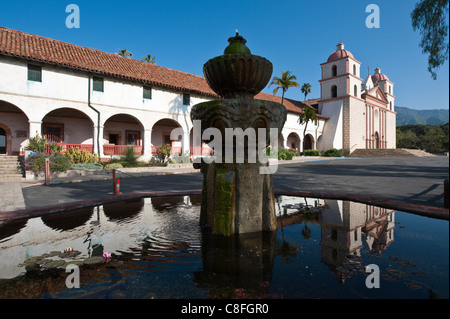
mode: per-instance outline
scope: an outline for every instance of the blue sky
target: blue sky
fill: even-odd
[[[438,79],[433,81],[427,69],[427,58],[418,46],[420,34],[412,30],[410,15],[417,0],[320,0],[310,1],[300,0],[260,1],[246,0],[193,0],[189,1],[167,0],[90,1],[80,0],[41,0],[37,1],[0,1],[0,26],[6,27],[108,52],[114,53],[119,49],[127,48],[137,60],[148,54],[155,56],[158,65],[203,76],[203,64],[209,59],[222,54],[230,36],[234,36],[236,28],[248,40],[247,45],[254,54],[264,56],[272,62],[274,67],[273,76],[279,76],[282,71],[290,70],[297,77],[300,84],[307,82],[312,85],[312,92],[307,98],[320,97],[320,66],[336,48],[336,44],[342,41],[355,58],[362,63],[360,76],[365,78],[369,66],[371,74],[377,66],[395,83],[394,90],[397,106],[404,106],[415,109],[449,109],[449,61],[437,71]],[[66,6],[73,3],[80,7],[80,29],[70,29],[66,27]],[[377,4],[380,10],[380,28],[367,28],[365,22],[368,15],[365,11],[368,4]],[[290,98],[304,100],[300,89],[292,88],[285,95]],[[263,91],[272,94],[273,86]]]

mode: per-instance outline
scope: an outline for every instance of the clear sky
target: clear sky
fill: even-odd
[[[321,72],[320,66],[336,48],[336,44],[343,42],[345,46],[361,64],[361,78],[367,76],[369,66],[371,74],[377,66],[395,85],[396,105],[417,109],[449,109],[449,61],[437,71],[438,80],[433,80],[427,69],[427,57],[418,46],[421,34],[412,30],[410,15],[417,0],[282,0],[278,1],[258,0],[129,0],[125,1],[49,0],[23,0],[19,1],[0,1],[0,26],[6,27],[112,53],[125,48],[133,53],[133,58],[138,59],[147,54],[155,56],[158,65],[203,76],[203,64],[211,58],[222,54],[229,37],[234,36],[236,28],[247,40],[247,44],[253,54],[262,56],[270,60],[274,67],[273,76],[280,76],[282,71],[290,70],[298,79],[300,85],[308,81],[312,86],[312,91],[308,98],[320,97],[319,83]],[[80,10],[80,28],[67,28],[65,22],[68,15],[65,11],[68,4],[77,4]],[[365,22],[370,13],[365,13],[368,4],[377,4],[380,10],[380,28],[367,28]],[[291,88],[285,96],[303,101],[303,95],[298,88]],[[272,94],[273,86],[263,91]]]

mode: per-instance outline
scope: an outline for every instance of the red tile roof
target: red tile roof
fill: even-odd
[[[7,28],[0,27],[0,55],[5,55],[72,68],[95,73],[149,84],[166,88],[190,92],[217,98],[218,96],[211,89],[203,77],[167,68],[118,55],[76,45]],[[285,98],[283,104],[289,112],[301,113],[305,104],[299,101]],[[265,93],[259,93],[255,98],[281,103],[281,97],[276,96]]]
[[[119,55],[83,47],[60,41],[2,27],[0,27],[0,54],[13,56],[27,59],[96,73],[109,76],[161,86],[167,88],[191,92],[214,97],[218,96],[210,89],[203,77],[147,63],[146,62],[124,57]]]

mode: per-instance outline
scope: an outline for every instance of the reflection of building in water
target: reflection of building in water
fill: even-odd
[[[349,273],[342,274],[340,266],[345,265],[349,263],[348,255],[357,256],[361,256],[361,250],[365,243],[368,250],[383,251],[394,239],[393,233],[394,225],[394,215],[395,211],[359,203],[334,200],[326,200],[326,207],[319,216],[319,221],[321,225],[321,232],[322,262],[328,266],[336,275],[342,281]]]

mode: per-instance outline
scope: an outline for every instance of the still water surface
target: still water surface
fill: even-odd
[[[449,222],[352,202],[281,196],[277,199],[278,229],[276,233],[260,233],[226,239],[209,235],[201,231],[199,224],[200,200],[198,196],[148,198],[96,207],[21,221],[0,226],[0,298],[276,298],[340,298],[449,298]],[[78,265],[80,273],[80,287],[69,289],[66,284],[69,274],[64,268],[70,263]],[[366,269],[368,265],[379,268],[379,288],[368,289],[366,283],[377,284],[377,277]],[[103,258],[104,253],[112,253],[110,258]]]

